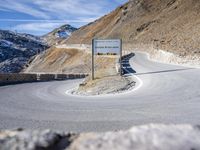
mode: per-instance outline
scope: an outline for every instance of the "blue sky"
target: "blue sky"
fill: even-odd
[[[76,27],[79,27],[88,23],[104,15],[113,10],[117,7],[128,1],[129,0],[0,0],[0,29],[10,30],[38,35],[42,35],[47,33],[53,29],[60,26],[64,24],[70,24]]]

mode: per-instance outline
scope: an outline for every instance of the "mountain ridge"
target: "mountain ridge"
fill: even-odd
[[[43,36],[42,37],[46,43],[47,43],[52,46],[52,45],[56,45],[57,44],[64,39],[67,39],[73,32],[77,30],[78,29],[68,24],[64,24],[66,25],[63,25],[57,28]]]
[[[71,36],[67,39],[63,39],[58,43],[67,48],[71,45],[81,46],[85,44],[91,44],[93,38],[99,38],[103,39],[112,38],[118,38],[122,39],[123,43],[123,50],[138,51],[148,52],[151,59],[167,63],[186,65],[192,67],[196,66],[200,66],[200,25],[200,16],[199,18],[200,10],[200,1],[196,0],[190,0],[192,1],[184,0],[130,0],[130,1],[119,7],[110,13],[84,26],[73,32]],[[53,52],[59,52],[59,55],[55,55],[52,60],[47,60],[49,59],[46,55],[42,55],[36,60],[42,63],[44,58],[45,60],[50,61],[62,58],[62,51],[58,49],[52,49]],[[45,66],[53,69],[52,70],[58,71],[54,65]],[[33,71],[38,70],[39,66],[33,64]]]
[[[99,19],[89,24],[82,27],[78,30],[73,33],[69,38],[62,41],[61,44],[91,44],[92,38],[122,38],[124,45],[130,45],[132,46],[140,44],[146,44],[158,49],[162,49],[183,56],[200,54],[199,44],[200,30],[200,16],[199,18],[200,10],[200,1],[196,0],[190,0],[192,1],[184,0],[130,0],[127,3],[119,7],[115,10]]]
[[[43,43],[42,39],[39,37],[28,34],[24,34],[16,33],[11,31],[5,30],[0,30],[0,73],[16,73],[21,72],[26,65],[27,65],[31,58],[35,56],[36,54],[40,53],[45,50],[45,49],[49,47]]]

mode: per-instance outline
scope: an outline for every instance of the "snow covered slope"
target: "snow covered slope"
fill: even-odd
[[[47,47],[42,41],[40,38],[32,35],[26,34],[19,34],[14,32],[8,31],[0,30],[0,73],[9,73],[20,72],[28,62],[30,59],[32,57],[38,53],[41,52],[47,48]]]
[[[62,40],[67,39],[72,33],[73,32],[77,30],[77,28],[73,27],[70,25],[67,24],[62,26],[58,28],[57,28],[51,32],[44,36],[44,40],[50,45],[53,45],[58,43]]]

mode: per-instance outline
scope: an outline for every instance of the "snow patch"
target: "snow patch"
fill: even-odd
[[[12,47],[13,46],[13,42],[12,42],[5,40],[0,39],[0,46],[5,47]]]
[[[56,37],[59,38],[68,38],[71,34],[71,32],[67,31],[61,31],[57,33],[56,32]]]

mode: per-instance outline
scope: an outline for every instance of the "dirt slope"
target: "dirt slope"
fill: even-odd
[[[74,32],[70,38],[61,42],[67,44],[78,44],[80,43],[85,44],[90,43],[92,38],[122,38],[125,45],[140,45],[144,44],[151,45],[157,48],[169,51],[179,55],[200,55],[200,0],[130,0],[129,2],[122,6],[118,8],[109,14],[103,17],[96,21],[85,26]]]
[[[61,41],[61,44],[91,44],[92,38],[123,38],[123,45],[124,49],[132,50],[135,48],[139,48],[139,50],[144,50],[150,53],[152,58],[158,60],[165,62],[170,62],[178,64],[187,64],[200,66],[200,0],[131,0],[109,14],[83,27],[72,33],[70,37]],[[88,72],[89,70],[91,56],[83,51],[78,53],[74,58],[66,61],[65,50],[59,50],[59,55],[52,54],[55,58],[47,57],[44,55],[37,57],[28,69],[30,71],[34,71],[69,72]],[[49,54],[54,53],[58,50],[54,49],[50,49],[47,53]]]
[[[91,71],[91,53],[88,51],[84,50],[72,49],[60,48],[52,47],[45,52],[37,56],[24,71],[25,72],[31,72],[52,73],[90,73]],[[101,56],[103,57],[96,57],[95,60],[95,69],[99,71],[96,71],[96,75],[101,76],[116,74],[116,62],[119,58],[111,57],[105,57]]]

